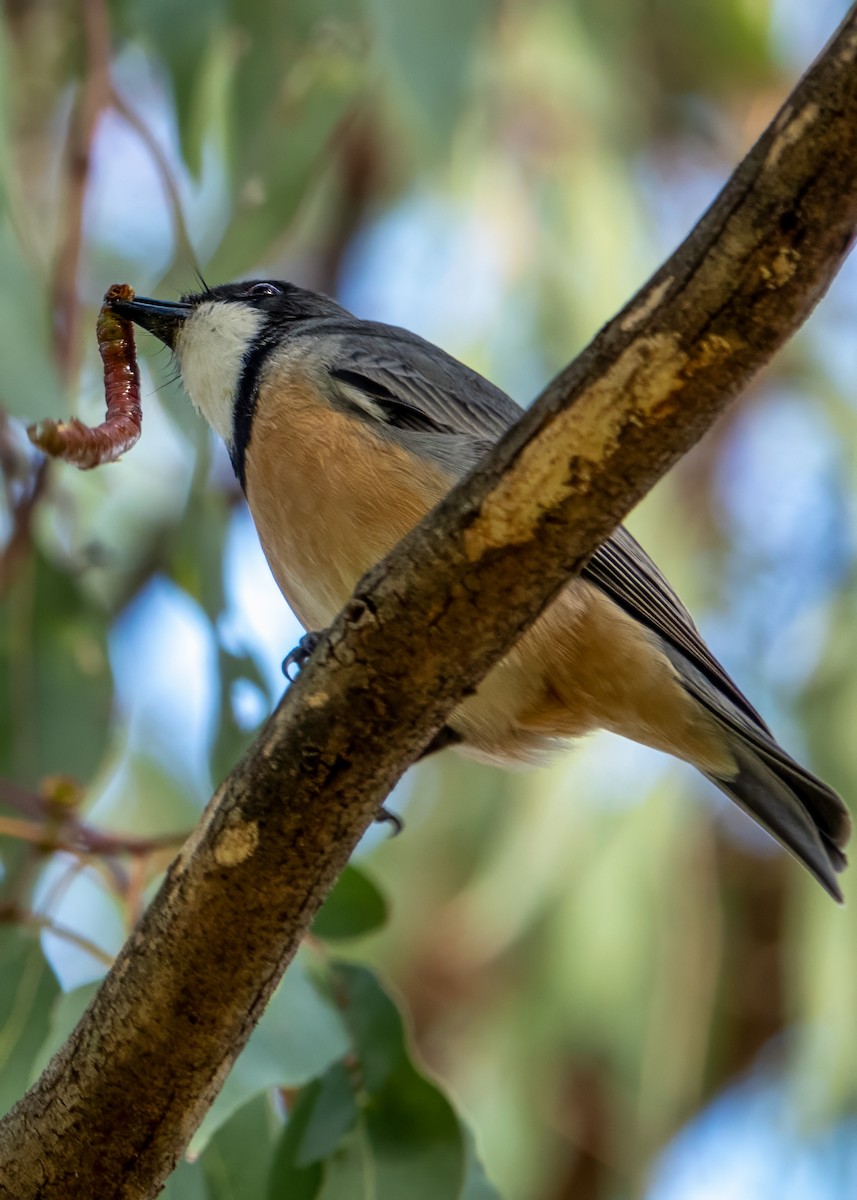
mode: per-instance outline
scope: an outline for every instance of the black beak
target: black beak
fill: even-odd
[[[150,332],[172,349],[175,345],[176,337],[183,323],[193,313],[193,305],[183,301],[171,302],[138,297],[132,301],[116,300],[110,301],[110,307],[122,317],[135,323]]]

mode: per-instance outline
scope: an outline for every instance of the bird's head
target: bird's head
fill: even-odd
[[[242,406],[253,402],[242,385],[257,379],[260,366],[274,350],[287,343],[298,322],[346,315],[345,310],[325,296],[282,281],[256,280],[222,285],[184,296],[177,302],[138,297],[131,301],[112,301],[114,311],[150,332],[174,352],[185,389],[193,403],[233,453],[236,443],[236,424],[241,418]]]

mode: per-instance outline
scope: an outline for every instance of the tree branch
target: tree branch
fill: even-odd
[[[838,34],[677,253],[545,393],[480,467],[367,577],[243,760],[222,785],[80,1024],[37,1083],[0,1126],[0,1195],[18,1200],[67,1196],[71,1177],[76,1195],[141,1197],[154,1195],[211,1102],[324,897],[386,794],[446,717],[652,484],[699,438],[731,398],[812,310],[848,250],[857,218],[857,16],[853,8]]]

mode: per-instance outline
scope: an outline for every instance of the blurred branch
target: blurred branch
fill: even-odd
[[[358,106],[341,121],[330,139],[328,151],[335,159],[338,176],[336,210],[323,253],[315,265],[314,277],[308,283],[315,289],[334,296],[337,292],[342,261],[353,236],[361,225],[385,169],[382,135],[370,111],[365,106]]]
[[[77,876],[88,867],[101,877],[105,887],[124,900],[127,924],[132,927],[142,911],[142,899],[149,882],[166,866],[176,850],[186,839],[187,833],[148,837],[103,832],[82,821],[77,811],[84,794],[79,785],[66,777],[48,777],[43,782],[42,792],[34,792],[0,777],[0,805],[23,815],[15,816],[0,815],[0,836],[28,843],[30,851],[18,871],[4,879],[5,902],[0,906],[0,919],[13,910],[23,922],[52,922],[51,912]],[[40,899],[38,915],[29,912],[29,901],[35,869],[48,856],[61,853],[71,856],[71,863]],[[79,936],[64,928],[54,930],[69,941]]]
[[[53,305],[55,316],[55,352],[62,376],[67,384],[76,374],[78,361],[80,306],[78,294],[78,277],[83,239],[84,210],[91,166],[92,148],[99,121],[105,111],[112,108],[134,131],[146,147],[160,176],[169,204],[178,252],[195,265],[196,257],[189,235],[177,186],[167,159],[150,129],[115,88],[110,71],[110,23],[106,0],[81,0],[86,58],[85,77],[71,118],[65,155],[67,184],[63,229],[58,248],[53,286]]]
[[[854,11],[681,248],[549,388],[475,471],[364,580],[250,750],[217,792],[77,1029],[25,1097],[0,1124],[0,1197],[65,1197],[72,1177],[77,1195],[148,1197],[158,1190],[226,1076],[324,898],[393,784],[448,716],[644,493],[707,429],[736,393],[809,314],[850,248],[857,221],[857,15]]]
[[[626,1193],[628,1182],[616,1169],[618,1134],[616,1127],[617,1102],[614,1096],[611,1075],[608,1065],[594,1056],[574,1064],[564,1081],[563,1111],[566,1117],[565,1124],[574,1130],[568,1163],[556,1189],[551,1194],[551,1200],[607,1200],[611,1196]]]
[[[775,855],[761,860],[738,843],[723,839],[718,846],[718,869],[721,876],[727,930],[724,939],[724,959],[719,1010],[714,1014],[712,1041],[715,1052],[710,1055],[706,1094],[713,1097],[731,1081],[747,1073],[766,1047],[785,1050],[781,1038],[790,1018],[786,983],[791,968],[787,926],[790,898],[788,862]]]
[[[60,850],[81,855],[144,857],[163,850],[177,848],[187,839],[187,832],[155,837],[142,837],[126,834],[107,833],[89,826],[78,817],[74,807],[66,801],[58,802],[51,794],[45,795],[25,789],[7,780],[0,779],[0,803],[29,816],[30,820],[0,816],[0,836],[9,836],[33,842],[52,852]]]
[[[165,849],[176,850],[186,838],[186,834],[153,838],[143,838],[130,835],[106,834],[77,821],[69,828],[51,830],[38,823],[21,819],[0,816],[0,835],[29,841],[52,853],[60,851],[83,855],[144,857]]]
[[[151,156],[162,182],[168,200],[176,243],[176,251],[196,267],[197,262],[196,256],[189,234],[177,185],[168,160],[149,127],[110,83],[110,102],[115,111],[134,131],[143,143]]]
[[[111,97],[110,72],[110,27],[106,0],[81,0],[86,57],[85,77],[71,118],[65,155],[66,165],[66,191],[64,199],[64,224],[58,247],[53,285],[53,306],[55,317],[55,355],[62,377],[66,383],[73,379],[77,371],[80,307],[78,292],[78,275],[83,235],[84,208],[91,164],[92,145],[99,120]]]
[[[11,528],[5,545],[0,552],[0,597],[4,594],[21,563],[25,560],[31,547],[32,522],[39,502],[45,493],[49,469],[47,459],[42,459],[34,470],[30,470],[30,459],[23,457],[14,444],[9,424],[8,414],[0,409],[0,470],[11,519]],[[19,488],[14,487],[17,479],[22,479]]]
[[[109,968],[113,962],[113,957],[89,939],[73,930],[61,925],[44,915],[29,913],[22,913],[13,909],[0,912],[0,922],[27,925],[51,933],[55,936],[84,951],[99,962]]]

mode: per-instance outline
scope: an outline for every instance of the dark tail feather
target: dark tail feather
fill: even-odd
[[[749,738],[733,727],[728,727],[730,749],[738,767],[736,775],[726,778],[709,776],[714,783],[767,830],[778,841],[804,864],[834,899],[842,903],[842,894],[835,876],[847,866],[847,860],[842,848],[847,841],[850,830],[850,817],[840,797],[830,788],[801,767],[773,741],[756,734]]]

